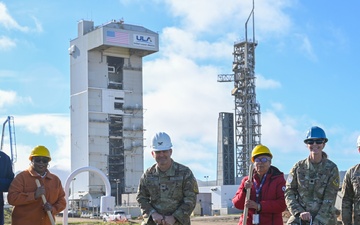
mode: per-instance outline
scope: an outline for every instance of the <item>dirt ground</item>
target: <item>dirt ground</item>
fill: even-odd
[[[237,225],[239,220],[239,215],[226,215],[222,216],[212,216],[192,217],[191,220],[191,224],[194,225],[220,225],[218,224],[225,225]],[[68,220],[69,224],[71,222],[84,222],[84,224],[91,224],[92,221],[103,221],[99,219],[75,218],[69,218]],[[285,225],[290,215],[288,211],[284,211],[286,212],[283,212],[283,219]],[[61,217],[56,217],[56,222],[58,223],[62,223],[63,218]],[[141,224],[141,220],[131,220],[134,222]],[[338,224],[343,224],[340,222],[338,222]]]
[[[236,225],[238,224],[239,216],[206,216],[204,217],[193,217],[191,220],[191,224],[194,225],[207,225],[211,224],[216,225],[220,224],[231,225]],[[72,217],[68,218],[68,222],[83,222],[87,224],[91,224],[91,222],[100,221],[102,220],[97,219],[77,218],[70,218]],[[62,223],[63,219],[62,217],[56,217],[56,223]],[[139,225],[141,222],[141,220],[131,220],[138,223]]]

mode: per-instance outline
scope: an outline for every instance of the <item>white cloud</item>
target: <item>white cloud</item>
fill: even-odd
[[[195,1],[187,0],[180,1],[174,0],[167,0],[165,2],[169,5],[171,16],[179,17],[182,24],[182,29],[195,33],[200,33],[204,32],[209,33],[216,33],[218,34],[225,31],[229,28],[238,32],[243,32],[245,23],[251,13],[252,7],[252,1],[233,0],[229,0],[225,2],[221,0],[212,0],[214,1],[200,0]],[[271,0],[267,1],[261,1],[255,2],[255,13],[257,33],[261,36],[268,35],[273,36],[285,34],[288,32],[291,27],[291,21],[288,15],[284,13],[285,9],[293,5],[295,1],[285,0]],[[252,19],[248,23],[248,28],[252,30]]]
[[[261,113],[262,119],[262,125],[261,129],[262,135],[262,143],[271,147],[277,149],[281,152],[285,152],[294,151],[295,149],[299,149],[300,145],[298,144],[302,142],[304,138],[304,134],[296,130],[299,121],[291,118],[281,118],[276,114],[270,111],[266,111]]]
[[[41,23],[36,17],[32,16],[33,19],[35,23],[35,28],[33,30],[34,32],[38,32],[39,33],[43,32],[43,28]]]
[[[12,29],[19,30],[25,32],[29,31],[29,28],[27,27],[22,26],[17,23],[15,19],[13,19],[11,15],[9,13],[5,4],[1,2],[0,3],[0,25],[1,25],[7,29]]]
[[[267,79],[261,75],[257,74],[256,77],[256,87],[260,89],[274,89],[279,88],[281,87],[281,83],[272,79]]]
[[[16,42],[12,40],[8,37],[4,36],[1,36],[0,39],[0,51],[4,50],[5,51],[13,49],[15,46],[16,48]]]
[[[225,5],[223,0],[218,0],[209,1],[205,0],[201,0],[193,1],[189,0],[181,1],[173,0],[169,0],[165,2],[167,2],[170,7],[170,12],[173,16],[180,17],[182,22],[182,27],[187,30],[193,32],[217,32],[218,30],[222,30],[221,26],[225,20],[230,21],[230,19],[238,10],[243,8],[244,1],[238,1],[228,0]]]
[[[3,108],[5,105],[9,104],[13,104],[15,102],[16,96],[16,92],[12,91],[6,91],[0,90],[0,97],[1,95],[0,102],[0,108]]]
[[[284,109],[284,105],[280,103],[276,102],[275,103],[271,103],[271,107],[272,106],[274,110],[278,111],[282,111]]]
[[[307,36],[305,35],[300,35],[300,49],[307,57],[313,61],[317,61],[317,57],[313,49],[311,42]]]
[[[255,23],[257,33],[255,34],[260,35],[260,39],[264,38],[266,34],[267,37],[284,35],[288,33],[291,28],[292,23],[291,19],[288,14],[284,12],[286,8],[293,7],[293,4],[297,1],[285,0],[271,0],[267,1],[255,1]]]
[[[19,97],[15,91],[8,91],[0,90],[0,97],[1,95],[0,102],[0,109],[13,105],[24,103],[31,103],[32,101],[31,97]]]
[[[231,54],[233,50],[233,41],[222,39],[218,42],[210,42],[203,39],[199,40],[196,34],[188,31],[173,27],[170,27],[163,30],[161,37],[161,43],[163,43],[160,54],[170,56],[173,54],[179,54],[188,58],[195,59],[206,59],[215,60],[213,59],[222,60],[227,59],[231,60]]]
[[[25,131],[29,134],[41,135],[43,140],[41,142],[34,143],[32,146],[28,145],[17,145],[18,161],[15,165],[16,170],[22,170],[27,168],[29,164],[28,156],[33,148],[38,145],[42,145],[46,146],[49,150],[51,154],[52,159],[51,166],[56,168],[60,170],[70,170],[70,121],[69,117],[65,115],[47,114],[35,114],[24,116],[18,115],[14,116],[16,130]],[[25,137],[21,137],[17,136],[17,138],[22,144]],[[50,139],[52,143],[48,143]]]

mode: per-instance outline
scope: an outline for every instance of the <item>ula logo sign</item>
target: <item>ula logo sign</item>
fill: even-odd
[[[133,37],[133,45],[135,45],[143,47],[151,48],[155,48],[156,42],[156,37],[152,36],[138,34],[134,34]]]
[[[147,37],[139,35],[136,35],[136,40],[139,41],[146,42],[150,42],[151,43],[152,42],[151,37],[147,36]]]

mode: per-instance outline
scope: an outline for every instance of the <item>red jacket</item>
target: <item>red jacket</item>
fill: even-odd
[[[271,166],[267,174],[266,179],[263,185],[260,193],[259,202],[261,205],[261,210],[259,213],[260,219],[260,224],[265,225],[283,225],[282,212],[286,210],[285,196],[284,198],[285,185],[286,181],[285,180],[284,175],[277,167]],[[244,187],[245,183],[248,179],[248,176],[243,178],[243,179],[232,201],[235,207],[239,209],[243,210],[246,196],[246,191]],[[252,216],[255,212],[255,209],[249,209],[248,214],[247,225],[252,225]],[[256,201],[256,193],[254,185],[251,189],[250,199]],[[260,184],[259,176],[253,175],[254,179],[256,179],[257,183]],[[241,214],[240,219],[238,224],[241,225],[243,224],[243,216]]]

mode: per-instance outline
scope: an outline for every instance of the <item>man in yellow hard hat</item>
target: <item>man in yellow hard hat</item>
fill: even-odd
[[[28,169],[21,172],[16,176],[10,186],[8,194],[8,203],[14,206],[12,214],[12,225],[31,225],[36,224],[51,225],[51,218],[48,217],[47,211],[50,211],[53,217],[60,212],[66,207],[65,193],[60,180],[56,175],[51,173],[48,169],[49,163],[51,160],[50,151],[44,146],[39,145],[35,147],[31,152],[29,158],[31,162],[30,166]],[[42,200],[42,196],[43,194],[47,201],[44,205]],[[36,180],[39,180],[41,186],[37,187]]]
[[[238,225],[244,224],[242,220],[246,220],[246,225],[259,224],[264,224],[283,225],[282,213],[286,208],[284,193],[285,189],[285,181],[284,174],[276,167],[271,165],[271,161],[273,156],[268,147],[261,145],[257,145],[252,151],[251,160],[254,164],[253,177],[248,176],[244,177],[232,201],[235,207],[242,210],[246,207],[248,208],[248,218],[243,218],[244,215],[241,215]],[[250,191],[250,199],[246,199],[246,191]]]

